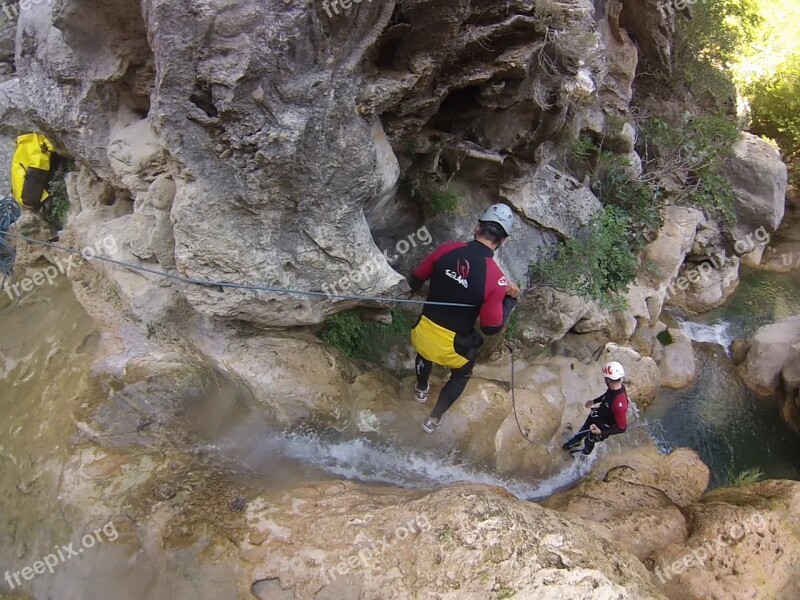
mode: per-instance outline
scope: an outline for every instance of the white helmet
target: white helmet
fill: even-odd
[[[623,366],[618,362],[612,361],[603,366],[603,374],[605,378],[616,381],[622,379],[625,375]]]
[[[497,223],[504,231],[507,236],[510,237],[514,219],[512,210],[506,204],[495,204],[488,208],[478,219],[481,222],[490,222]]]

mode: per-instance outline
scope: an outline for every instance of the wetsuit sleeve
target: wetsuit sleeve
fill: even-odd
[[[611,408],[616,424],[610,428],[602,430],[603,435],[612,435],[624,433],[627,428],[627,410],[628,404],[627,397],[623,396],[615,399]]]
[[[500,332],[509,319],[513,309],[516,304],[516,300],[505,294],[507,287],[505,286],[496,285],[488,297],[481,306],[480,313],[480,323],[482,332],[486,335],[494,335]]]
[[[440,258],[449,252],[457,248],[463,247],[465,244],[462,242],[449,242],[439,247],[427,257],[423,261],[417,268],[412,271],[408,278],[408,282],[411,290],[416,293],[421,288],[425,281],[429,280],[433,274],[434,268],[434,263]]]

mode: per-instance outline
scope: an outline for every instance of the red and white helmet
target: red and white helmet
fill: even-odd
[[[612,361],[603,366],[603,373],[604,377],[614,381],[622,379],[625,375],[623,366],[618,362]]]

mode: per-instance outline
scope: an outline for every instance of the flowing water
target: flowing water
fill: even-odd
[[[695,342],[699,376],[697,382],[688,389],[680,391],[663,390],[654,404],[648,409],[647,418],[651,431],[665,452],[677,447],[691,447],[699,453],[712,472],[712,485],[723,485],[734,476],[748,469],[760,469],[767,478],[800,479],[800,438],[788,429],[778,416],[776,408],[752,394],[739,379],[728,356],[730,344],[736,338],[751,338],[760,327],[800,313],[800,275],[792,273],[784,274],[743,271],[740,285],[725,305],[701,315],[691,317],[676,312],[676,320]]]
[[[15,306],[0,306],[0,368],[4,374],[0,382],[0,542],[0,574],[33,562],[80,532],[76,515],[65,509],[58,495],[63,488],[64,464],[75,455],[74,437],[87,413],[106,400],[91,383],[90,373],[100,337],[65,281],[35,291]],[[411,489],[427,489],[460,481],[497,485],[524,499],[539,500],[584,478],[610,448],[602,444],[591,458],[567,459],[555,447],[552,471],[545,481],[500,478],[489,469],[467,463],[438,440],[419,431],[418,415],[399,411],[386,423],[370,412],[351,416],[344,427],[312,428],[290,432],[276,430],[253,409],[225,392],[193,407],[195,446],[186,450],[211,459],[211,467],[261,487],[294,482],[345,478],[372,484],[388,484]],[[724,349],[733,337],[748,337],[761,325],[800,312],[800,286],[792,276],[748,274],[728,306],[699,317],[679,316],[692,337],[707,343],[697,345],[700,376],[695,386],[681,392],[663,391],[641,421],[627,432],[626,443],[644,443],[651,433],[664,450],[684,446],[695,448],[711,468],[715,485],[725,481],[727,474],[758,466],[770,477],[800,479],[798,440],[780,422],[775,411],[752,396],[737,378]],[[45,574],[33,582],[35,597],[82,598],[115,596],[119,598],[155,597],[150,590],[171,590],[165,598],[195,598],[200,588],[219,597],[234,597],[236,574],[206,565],[191,551],[172,553],[164,563],[141,552],[140,543],[110,544],[92,560],[63,565],[53,578]],[[119,461],[137,463],[150,449],[123,448]]]

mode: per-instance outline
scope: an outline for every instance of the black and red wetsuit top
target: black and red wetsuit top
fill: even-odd
[[[472,332],[479,316],[481,329],[486,336],[499,333],[509,317],[517,301],[506,294],[508,283],[504,274],[493,258],[494,252],[487,246],[477,241],[466,242],[449,242],[439,247],[423,261],[419,267],[413,271],[409,278],[409,285],[414,292],[418,291],[424,282],[431,279],[430,288],[427,299],[432,302],[446,302],[467,304],[471,307],[457,307],[426,304],[421,314],[438,325],[456,333],[465,334]]]
[[[608,389],[604,394],[593,401],[593,405],[599,403],[599,406],[593,409],[592,414],[592,419],[602,431],[602,435],[606,436],[624,433],[627,427],[627,413],[629,401],[627,395],[624,385],[618,390],[614,390]]]

